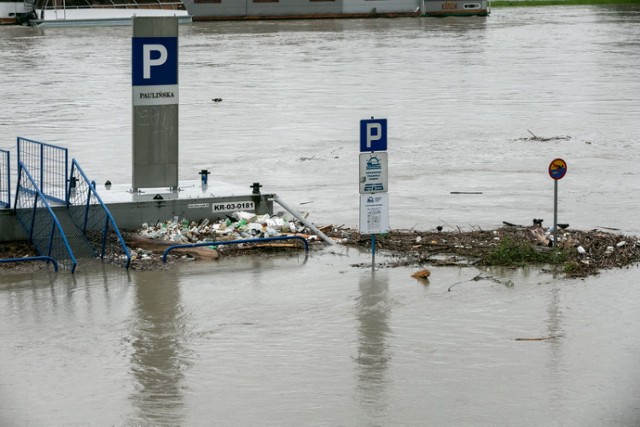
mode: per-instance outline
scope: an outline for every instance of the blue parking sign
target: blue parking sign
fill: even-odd
[[[178,44],[177,37],[134,37],[132,40],[132,86],[169,85],[174,85],[178,83]]]
[[[387,150],[387,119],[369,119],[369,120],[360,120],[360,152],[385,151]]]

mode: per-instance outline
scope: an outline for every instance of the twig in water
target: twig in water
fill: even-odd
[[[459,284],[460,284],[472,281],[479,281],[484,279],[486,278],[482,276],[482,273],[481,273],[476,276],[468,280],[455,283],[451,285],[448,289],[449,293],[453,287]]]
[[[529,338],[515,338],[515,341],[541,341],[554,339],[560,337],[558,336],[546,336],[548,337]]]
[[[506,282],[501,281],[493,277],[491,277],[483,276],[482,273],[481,273],[469,280],[455,283],[448,288],[449,293],[453,287],[459,284],[460,284],[472,281],[488,280],[493,282],[496,283],[502,284],[512,289],[515,285],[511,280],[507,280]]]

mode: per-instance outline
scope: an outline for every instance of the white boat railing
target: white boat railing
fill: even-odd
[[[117,2],[110,0],[106,1],[86,0],[67,0],[63,1],[55,0],[40,0],[36,2],[35,8],[41,10],[57,10],[80,9],[152,9],[175,10],[185,10],[184,4],[180,1],[157,1],[138,2],[134,0],[128,0],[125,2]]]

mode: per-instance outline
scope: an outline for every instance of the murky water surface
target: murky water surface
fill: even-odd
[[[637,425],[640,421],[640,293],[638,268],[607,272],[585,280],[563,280],[538,271],[479,271],[475,269],[434,268],[429,286],[414,281],[408,268],[372,270],[352,266],[369,261],[369,255],[339,248],[303,255],[225,260],[212,264],[191,264],[160,272],[126,272],[109,266],[80,269],[78,274],[1,275],[0,281],[0,425],[581,425]],[[357,225],[358,120],[372,116],[389,119],[391,227],[495,227],[506,221],[527,224],[535,217],[552,223],[553,186],[546,169],[553,158],[563,157],[570,169],[560,184],[560,220],[583,230],[605,225],[638,235],[640,135],[640,9],[571,7],[495,11],[488,19],[403,19],[222,23],[197,24],[180,27],[180,178],[197,179],[200,168],[211,169],[214,179],[250,186],[256,180],[291,204],[302,203],[316,224]],[[130,28],[36,30],[0,27],[0,73],[3,77],[0,110],[0,147],[14,150],[16,135],[66,146],[95,181],[131,182]],[[545,138],[570,137],[543,142],[529,141],[530,132]],[[479,274],[503,281],[471,280]]]

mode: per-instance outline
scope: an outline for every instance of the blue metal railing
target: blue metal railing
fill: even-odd
[[[60,203],[66,203],[68,167],[68,150],[62,147],[35,141],[20,137],[17,137],[17,144],[18,148],[17,153],[18,164],[22,163],[26,166],[42,194],[50,200]]]
[[[0,259],[0,263],[14,263],[23,262],[40,261],[44,261],[52,263],[56,272],[58,271],[58,264],[55,259],[49,256],[33,256],[35,257],[13,258]]]
[[[177,249],[210,246],[212,247],[224,245],[248,243],[258,243],[270,241],[289,240],[300,240],[304,242],[305,253],[309,251],[308,241],[304,238],[300,236],[279,236],[275,237],[261,238],[253,239],[249,239],[226,241],[205,242],[201,243],[173,245],[164,250],[162,259],[163,263],[166,263],[167,256],[169,252],[175,249]]]
[[[55,214],[28,169],[23,163],[18,162],[18,182],[14,206],[17,218],[27,233],[30,240],[40,255],[51,257],[59,262],[74,273],[77,262],[66,236]]]
[[[131,257],[130,253],[112,215],[96,191],[94,182],[90,181],[76,160],[72,159],[69,190],[66,197],[71,218],[75,224],[87,238],[94,250],[103,260],[106,255],[109,259],[125,258],[125,268],[129,268]]]
[[[0,149],[0,208],[4,207],[8,208],[12,207],[10,202],[11,198],[10,184],[11,186],[10,177],[10,152],[6,150]]]

